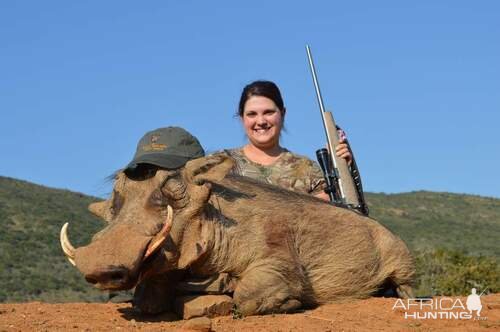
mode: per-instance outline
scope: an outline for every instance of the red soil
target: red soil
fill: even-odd
[[[213,331],[359,331],[367,330],[374,331],[450,331],[465,330],[469,331],[500,330],[500,293],[481,297],[483,308],[479,319],[462,320],[458,319],[421,319],[405,318],[403,308],[393,309],[396,299],[388,298],[373,298],[344,303],[329,304],[297,314],[257,316],[235,319],[231,317],[219,317],[211,319],[211,327]],[[143,331],[172,330],[181,330],[185,321],[178,321],[171,313],[157,316],[141,316],[133,310],[130,304],[105,304],[83,303],[52,304],[33,302],[32,303],[0,304],[0,331],[116,331],[139,330]],[[461,297],[461,301],[465,304],[465,298]]]

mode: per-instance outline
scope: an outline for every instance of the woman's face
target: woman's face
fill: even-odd
[[[259,148],[264,148],[266,149],[275,147],[279,145],[279,137],[283,122],[283,114],[274,102],[269,98],[261,96],[250,96],[244,106],[242,121],[247,136],[251,144]]]

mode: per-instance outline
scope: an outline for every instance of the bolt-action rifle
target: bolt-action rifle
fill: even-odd
[[[326,183],[326,187],[325,191],[329,196],[332,203],[340,205],[347,205],[347,207],[355,209],[368,216],[368,207],[365,201],[362,186],[361,177],[350,146],[347,141],[352,158],[351,166],[349,167],[344,159],[336,156],[335,149],[339,142],[339,138],[337,128],[332,113],[325,110],[314,65],[310,48],[306,44],[306,50],[318,102],[327,140],[328,150],[323,148],[316,151],[317,158],[324,175]]]

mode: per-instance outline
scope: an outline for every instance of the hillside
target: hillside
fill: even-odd
[[[416,192],[397,194],[367,194],[367,200],[370,207],[370,215],[378,220],[398,235],[414,250],[432,249],[437,247],[460,250],[476,255],[494,256],[500,258],[500,199],[491,198],[469,195],[420,191]]]
[[[95,198],[65,190],[54,189],[0,176],[0,302],[39,300],[52,302],[97,301],[105,299],[105,295],[89,286],[80,275],[66,260],[59,246],[59,229],[66,222],[71,221],[70,240],[77,246],[87,243],[94,232],[103,226],[102,222],[90,214],[86,208]],[[500,236],[500,199],[444,193],[422,192],[400,194],[367,194],[372,216],[379,220],[394,232],[402,237],[415,252],[422,274],[423,293],[460,293],[470,288],[471,282],[484,276],[486,285],[493,289],[499,288],[498,281],[492,283],[488,280],[498,279],[498,259],[500,255],[500,247],[497,243]],[[461,285],[450,287],[445,279],[441,288],[435,288],[436,279],[424,279],[427,269],[433,269],[432,275],[444,274],[454,278],[468,279]],[[436,259],[441,267],[448,265],[464,267],[453,274],[446,270],[434,271]],[[428,251],[436,248],[458,251]],[[464,256],[464,252],[474,256]]]
[[[0,302],[11,301],[41,300],[48,301],[70,301],[76,299],[92,301],[103,297],[102,293],[89,287],[77,272],[68,262],[62,253],[59,243],[59,229],[66,221],[71,221],[71,239],[75,245],[80,245],[88,242],[95,231],[102,227],[102,223],[86,211],[86,206],[97,199],[65,190],[53,189],[10,178],[0,177]]]

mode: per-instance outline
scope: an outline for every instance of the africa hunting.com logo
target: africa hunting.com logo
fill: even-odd
[[[465,304],[458,298],[451,298],[447,297],[432,299],[433,298],[403,299],[398,299],[393,306],[392,310],[403,310],[405,319],[415,319],[419,320],[428,319],[459,319],[468,320],[472,319],[477,320],[486,320],[488,317],[481,317],[482,304],[480,298],[484,291],[479,295],[476,294],[476,289],[472,288],[471,293],[467,298]]]

